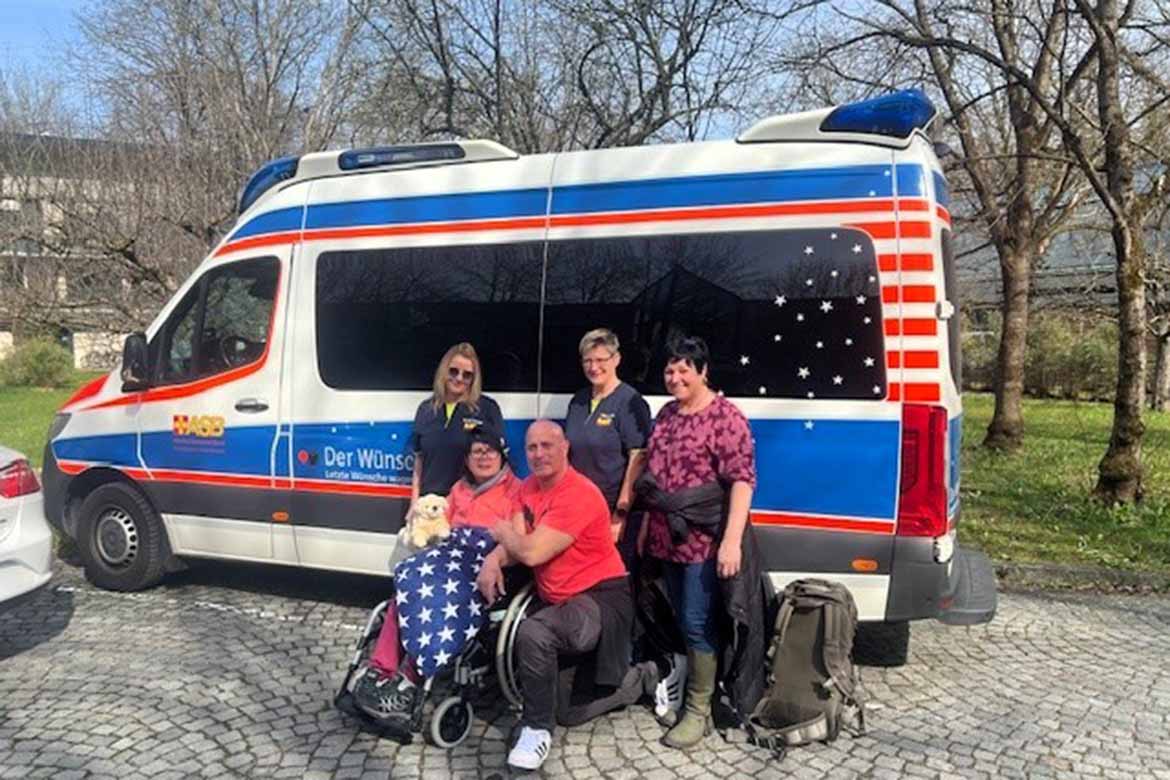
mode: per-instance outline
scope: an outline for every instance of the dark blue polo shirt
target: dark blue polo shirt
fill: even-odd
[[[420,496],[432,493],[446,496],[463,472],[469,432],[479,426],[488,425],[500,435],[504,434],[504,424],[500,408],[494,400],[485,395],[480,397],[478,409],[473,411],[464,403],[455,404],[450,421],[446,417],[445,404],[436,411],[430,398],[421,403],[417,411],[409,444],[412,452],[423,455],[423,467],[420,482]]]
[[[611,510],[615,507],[628,463],[630,450],[646,448],[652,423],[648,402],[629,384],[621,383],[609,395],[602,399],[594,412],[590,410],[592,391],[587,388],[575,394],[570,402],[565,422],[565,431],[570,444],[569,458],[572,466],[593,481],[605,496]]]

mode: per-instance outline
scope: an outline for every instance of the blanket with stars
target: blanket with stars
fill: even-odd
[[[453,661],[467,644],[480,630],[487,617],[487,606],[474,584],[485,557],[497,544],[485,528],[461,527],[453,529],[448,539],[399,563],[394,570],[394,575],[400,639],[407,653],[414,658],[417,670],[426,678],[432,677]]]

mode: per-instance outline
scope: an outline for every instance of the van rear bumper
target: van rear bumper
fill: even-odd
[[[948,624],[971,625],[988,622],[994,617],[997,603],[997,587],[993,567],[982,552],[966,550],[956,544],[950,564],[935,562],[935,542],[930,538],[896,537],[886,613],[886,622],[936,618]]]

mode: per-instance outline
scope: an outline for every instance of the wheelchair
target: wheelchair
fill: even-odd
[[[470,733],[474,720],[473,695],[495,686],[511,706],[518,709],[522,706],[515,666],[514,649],[519,626],[536,597],[530,580],[522,586],[507,583],[509,594],[489,607],[487,621],[483,628],[458,654],[451,665],[433,677],[423,679],[409,718],[377,718],[357,705],[352,692],[357,680],[367,667],[391,599],[382,602],[373,609],[357,640],[352,658],[343,681],[334,698],[334,705],[343,712],[359,720],[369,731],[408,745],[416,734],[425,734],[431,743],[444,749],[450,749],[462,743]],[[429,718],[424,717],[431,703]]]

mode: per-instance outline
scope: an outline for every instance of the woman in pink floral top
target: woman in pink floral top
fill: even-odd
[[[718,578],[731,578],[739,572],[742,561],[742,543],[756,477],[753,439],[747,419],[736,406],[710,389],[708,382],[709,351],[702,339],[688,338],[672,343],[664,373],[665,386],[675,399],[659,411],[648,445],[647,470],[664,492],[719,483],[729,492],[727,514],[717,534],[691,525],[682,543],[675,543],[664,513],[651,510],[639,536],[638,552],[663,561],[667,585],[688,646],[687,698],[683,718],[665,735],[666,744],[681,748],[697,744],[710,729],[711,699],[716,685],[718,639],[716,611],[719,599]]]

